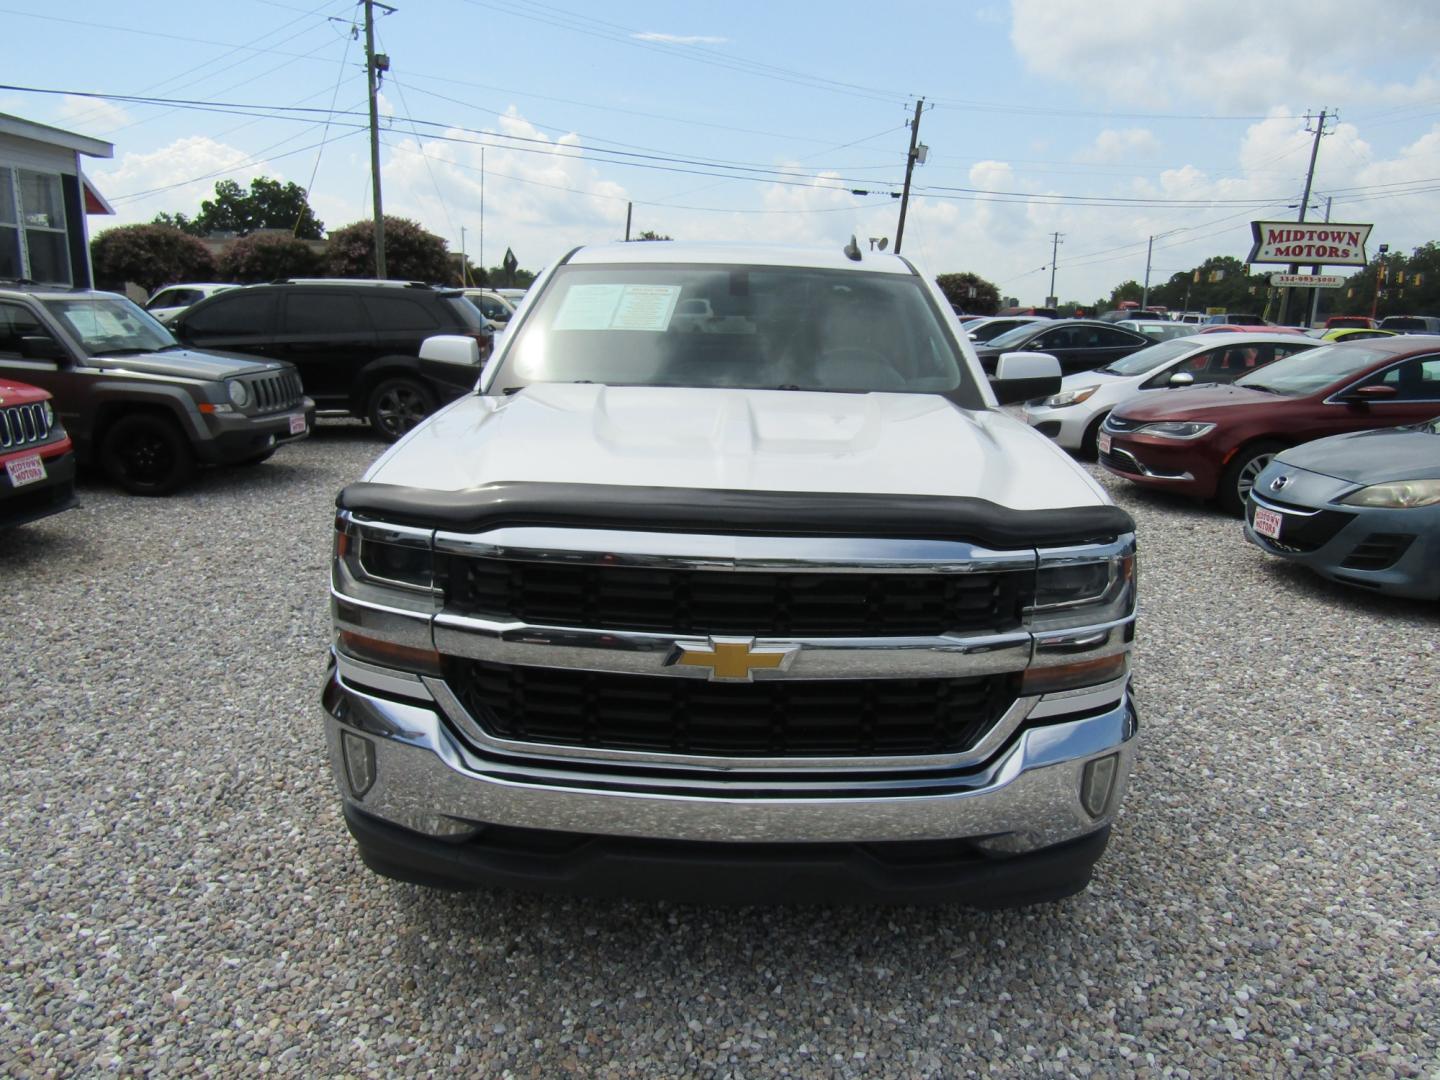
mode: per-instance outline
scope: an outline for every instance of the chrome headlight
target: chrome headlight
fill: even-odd
[[[343,513],[336,518],[335,559],[350,580],[360,585],[377,586],[385,589],[429,593],[433,587],[433,557],[431,545],[432,530],[357,521]]]
[[[1041,551],[1033,603],[1026,609],[1026,619],[1032,629],[1044,630],[1110,622],[1134,613],[1135,543],[1133,535],[1127,535],[1110,544]]]
[[[237,408],[243,408],[251,398],[246,384],[237,380],[228,380],[226,384],[229,401]]]
[[[1045,399],[1043,403],[1045,407],[1056,408],[1066,407],[1084,402],[1098,390],[1098,385],[1091,385],[1085,387],[1062,391]]]
[[[1210,432],[1217,426],[1213,423],[1171,421],[1169,422],[1158,422],[1146,424],[1135,430],[1134,434],[1144,434],[1174,439],[1187,440],[1198,438]]]
[[[1340,500],[1342,504],[1355,506],[1379,508],[1409,508],[1429,506],[1440,503],[1440,479],[1422,479],[1382,483],[1361,488]]]

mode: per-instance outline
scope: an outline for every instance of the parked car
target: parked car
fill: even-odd
[[[1398,315],[1386,317],[1379,322],[1378,328],[1398,333],[1421,334],[1440,334],[1440,317],[1424,316]]]
[[[1096,316],[1096,320],[1109,323],[1149,321],[1169,321],[1166,313],[1162,310],[1134,307],[1109,310]]]
[[[1137,394],[1178,387],[1229,383],[1280,358],[1318,346],[1317,342],[1264,333],[1228,336],[1222,341],[1199,334],[1157,343],[1096,370],[1065,376],[1058,394],[1025,403],[1024,419],[1068,450],[1093,458],[1101,423],[1113,407],[1133,399]]]
[[[488,289],[467,288],[463,290],[466,298],[481,312],[482,316],[499,327],[505,327],[516,310],[511,302],[496,292]]]
[[[455,334],[473,337],[480,346],[482,362],[489,355],[494,329],[459,289],[404,282],[309,279],[253,286],[213,296],[182,313],[174,322],[175,333],[185,344],[287,361],[294,364],[320,411],[366,418],[380,437],[392,442],[441,405],[473,388],[479,372],[473,368],[421,359],[420,344],[433,335]]]
[[[1000,316],[1010,316],[1025,315],[1038,316],[1053,319],[1058,318],[1058,312],[1054,308],[1042,307],[1013,306],[1002,308],[996,314]]]
[[[1231,333],[1252,333],[1262,329],[1266,332],[1288,334],[1303,335],[1307,333],[1300,328],[1262,322],[1256,323],[1234,323],[1206,324],[1195,328],[1194,332],[1202,334]]]
[[[977,354],[986,373],[993,374],[999,355],[1010,352],[1039,352],[1057,357],[1064,373],[1096,369],[1148,346],[1152,341],[1138,333],[1094,320],[1049,320],[1043,323],[1021,326],[977,346]]]
[[[1004,317],[992,316],[966,322],[963,327],[970,339],[978,345],[986,343],[999,335],[1021,326],[1054,322],[1047,316],[1010,316]]]
[[[1171,312],[1170,317],[1174,322],[1192,325],[1197,325],[1203,323],[1206,317],[1203,312],[1191,311],[1183,311],[1179,312]]]
[[[1358,315],[1333,315],[1326,318],[1323,328],[1324,330],[1341,329],[1373,329],[1378,325],[1373,317]]]
[[[234,284],[216,283],[191,283],[166,286],[157,291],[144,305],[146,310],[159,321],[168,325],[180,313],[199,301],[217,293],[238,287]]]
[[[54,411],[50,393],[37,387],[0,377],[0,465],[5,469],[0,478],[0,530],[20,525],[75,507],[77,503],[75,492],[75,460],[72,442]]]
[[[1245,536],[1267,553],[1302,565],[1331,580],[1384,593],[1429,600],[1440,600],[1440,417],[1414,425],[1333,436],[1280,452],[1258,476],[1247,501]]]
[[[897,256],[725,245],[629,243],[577,249],[541,277],[475,392],[432,417],[339,494],[333,566],[334,653],[321,697],[331,764],[347,825],[373,871],[436,887],[508,886],[771,902],[789,897],[831,902],[958,900],[991,907],[1051,900],[1084,887],[1124,789],[1138,730],[1126,687],[1134,620],[1134,524],[1075,462],[995,405],[1060,383],[1053,357],[1007,357],[988,384],[931,277]],[[688,300],[704,300],[719,327],[711,333],[675,328],[672,315]]]
[[[1355,341],[1396,336],[1396,331],[1383,330],[1370,328],[1341,328],[1325,329],[1321,328],[1308,333],[1322,341],[1333,343],[1345,341]]]
[[[1140,334],[1152,342],[1168,340],[1195,334],[1195,327],[1171,322],[1167,320],[1145,319],[1135,320],[1128,319],[1115,321],[1112,325]]]
[[[1227,386],[1164,391],[1117,406],[1107,417],[1097,439],[1100,463],[1108,470],[1139,485],[1216,499],[1225,510],[1239,516],[1256,478],[1280,450],[1330,435],[1422,422],[1440,410],[1440,337],[1403,336],[1319,347],[1282,359]]]
[[[18,377],[53,394],[53,405],[74,443],[79,465],[99,465],[111,479],[133,495],[165,495],[184,485],[200,466],[263,462],[281,445],[304,438],[311,427],[315,403],[304,397],[296,369],[287,363],[184,349],[166,327],[125,297],[112,293],[54,287],[19,286],[0,288],[0,377]]]
[[[1208,314],[1202,320],[1202,325],[1225,325],[1253,327],[1270,325],[1265,319],[1258,315],[1240,313]]]

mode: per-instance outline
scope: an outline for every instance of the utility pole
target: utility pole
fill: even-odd
[[[1312,326],[1318,321],[1318,310],[1321,291],[1320,287],[1314,287],[1311,307],[1310,322]],[[1329,223],[1331,216],[1331,208],[1334,196],[1327,196],[1326,203],[1325,222]],[[1312,274],[1319,275],[1322,269],[1321,264],[1317,264],[1312,267]]]
[[[462,262],[461,267],[462,288],[469,286],[468,275],[468,260],[466,255],[465,240],[466,227],[463,224],[460,228]]]
[[[389,56],[375,54],[374,45],[374,8],[378,6],[388,13],[393,13],[396,9],[375,0],[364,0],[370,140],[376,273],[378,278],[387,278],[380,163],[377,94],[382,73],[389,68]]]
[[[627,211],[625,233],[624,241],[629,242],[631,237],[631,227],[633,207],[633,202],[627,202]]]
[[[1058,250],[1058,245],[1061,241],[1063,234],[1058,231],[1052,234],[1052,251],[1050,289],[1047,298],[1047,307],[1057,307],[1055,292],[1056,262]]]
[[[1144,310],[1148,305],[1148,297],[1154,236],[1152,235],[1148,238],[1147,249],[1147,258],[1143,290],[1142,294],[1141,309]]]
[[[480,152],[480,233],[478,259],[482,277],[488,285],[488,276],[483,254],[485,233],[484,225],[485,189],[484,183],[485,179],[485,149],[482,145]]]
[[[924,102],[923,96],[917,100],[913,119],[910,123],[911,133],[906,170],[894,247],[895,255],[900,253],[902,244],[913,171],[917,160],[918,132],[919,124]]]
[[[1314,136],[1303,196],[1300,202],[1297,223],[1304,223],[1306,217],[1321,136],[1326,134],[1325,128],[1328,115],[1328,110],[1321,110],[1315,127]],[[1278,318],[1278,323],[1285,324],[1290,293],[1291,289],[1282,289]],[[1298,262],[1289,265],[1289,274],[1298,274],[1300,268]],[[1309,130],[1307,114],[1307,132]]]

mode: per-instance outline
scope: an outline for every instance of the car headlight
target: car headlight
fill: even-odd
[[[1074,405],[1083,402],[1093,395],[1099,387],[1095,384],[1085,387],[1062,391],[1044,400],[1043,404],[1047,407],[1056,408]]]
[[[354,581],[364,584],[429,593],[433,586],[433,556],[429,530],[358,522],[343,515],[336,520],[335,556],[345,567]]]
[[[1409,508],[1429,506],[1440,503],[1440,479],[1421,479],[1419,480],[1397,481],[1367,486],[1339,500],[1342,504],[1365,507],[1388,508]]]
[[[249,391],[245,384],[236,380],[228,380],[227,385],[227,391],[230,402],[237,408],[242,408],[248,403],[250,396]]]
[[[1212,431],[1217,426],[1213,423],[1189,422],[1156,422],[1143,425],[1133,433],[1138,434],[1145,434],[1168,438],[1186,440],[1198,438]]]
[[[47,429],[53,427],[55,419],[55,415],[51,400],[47,399],[42,402],[43,413],[45,420]]]

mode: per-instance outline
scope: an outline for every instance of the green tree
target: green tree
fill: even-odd
[[[173,214],[166,212],[161,212],[156,214],[151,223],[176,228],[191,235],[201,235],[194,220],[179,212]]]
[[[217,272],[214,257],[199,240],[170,225],[139,224],[109,229],[96,236],[91,245],[91,257],[97,283],[103,288],[122,289],[128,281],[150,292],[170,283],[213,280]]]
[[[1145,290],[1139,283],[1133,280],[1128,280],[1113,288],[1106,305],[1109,309],[1118,309],[1121,302],[1126,301],[1141,302],[1145,297]]]
[[[306,242],[285,234],[261,233],[239,239],[224,252],[218,263],[218,273],[223,280],[244,283],[261,282],[293,277],[315,276],[322,272],[324,257],[313,252]]]
[[[251,182],[248,192],[233,180],[218,181],[215,186],[215,199],[202,201],[200,212],[193,220],[193,231],[202,236],[218,232],[231,232],[244,236],[261,229],[283,229],[302,239],[321,239],[324,234],[324,226],[309,207],[305,189],[292,182],[283,183],[266,177],[256,177]]]
[[[673,237],[650,230],[643,230],[635,239],[639,241],[672,241]]]
[[[992,315],[1000,309],[1000,296],[998,287],[993,283],[971,272],[957,272],[937,275],[936,284],[950,303],[966,313],[984,315]]]
[[[454,285],[456,278],[456,268],[447,249],[445,240],[424,230],[416,221],[386,215],[384,222],[388,278]],[[361,220],[334,231],[329,235],[328,270],[332,276],[351,278],[370,278],[376,275],[373,222]]]
[[[490,268],[485,274],[488,287],[503,287],[528,288],[537,277],[537,273],[517,267],[513,274],[508,274],[502,264]]]

